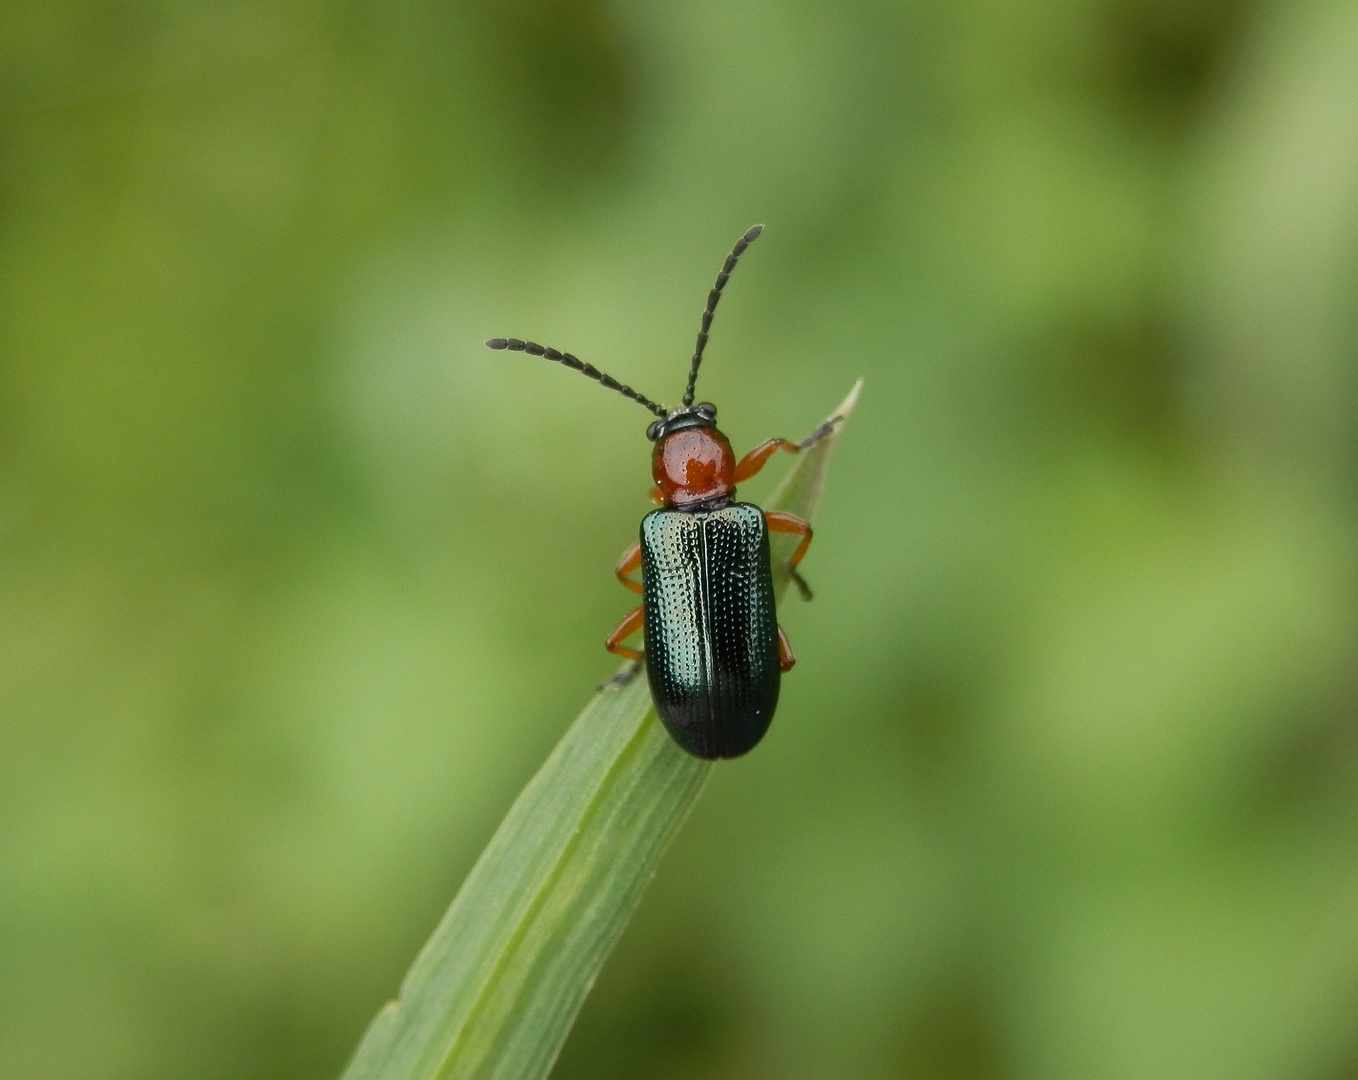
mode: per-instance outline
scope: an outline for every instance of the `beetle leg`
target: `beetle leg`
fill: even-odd
[[[779,624],[778,629],[779,655],[779,666],[781,672],[786,672],[796,665],[796,659],[783,628]]]
[[[630,682],[638,673],[641,669],[641,661],[635,660],[628,662],[625,666],[608,678],[597,684],[596,689],[603,690],[616,686],[623,686]]]
[[[843,416],[837,415],[826,420],[820,425],[807,437],[798,444],[799,449],[808,449],[828,436],[835,430],[835,426],[843,420]]]
[[[644,654],[640,651],[621,644],[623,640],[643,627],[644,623],[644,609],[639,606],[627,614],[605,641],[605,647],[608,651],[635,661],[640,661]]]
[[[626,587],[639,594],[643,594],[643,587],[640,583],[628,576],[641,565],[641,546],[639,541],[626,550],[615,567],[615,573],[621,583]]]
[[[798,443],[779,438],[767,440],[745,455],[735,467],[734,482],[739,483],[757,474],[777,450],[782,449],[795,454],[814,445],[832,432],[835,425],[841,418],[837,416],[824,422],[810,436]]]
[[[644,624],[644,608],[637,607],[626,615],[605,641],[605,648],[612,653],[627,658],[631,663],[597,686],[602,689],[612,685],[623,685],[630,681],[640,669],[644,656],[643,652],[621,644],[624,639],[641,629]]]
[[[801,536],[802,540],[787,562],[787,569],[804,600],[812,599],[812,590],[798,571],[797,566],[803,557],[812,539],[812,529],[809,523],[793,515],[776,511],[765,511],[764,516],[769,531],[788,533]]]
[[[801,449],[800,445],[785,439],[777,438],[768,440],[749,452],[737,463],[734,474],[734,482],[739,483],[757,474],[777,450],[784,449],[791,453],[798,453]]]
[[[661,488],[657,485],[650,488],[649,497],[654,504],[662,506],[666,503]]]

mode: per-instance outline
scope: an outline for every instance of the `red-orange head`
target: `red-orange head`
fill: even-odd
[[[736,460],[728,440],[715,426],[716,407],[705,403],[652,425],[651,432],[655,442],[652,461],[653,477],[666,505],[679,507],[728,497],[735,491],[734,476]]]

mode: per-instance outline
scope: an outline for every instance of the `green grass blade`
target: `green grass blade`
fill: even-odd
[[[622,932],[659,860],[699,795],[712,765],[681,752],[657,722],[645,678],[596,694],[516,801],[403,982],[398,999],[379,1011],[344,1075],[344,1080],[537,1080],[547,1075],[601,966]],[[766,506],[811,519],[823,489],[830,453],[842,425],[837,422],[831,435],[802,454]],[[774,535],[774,561],[780,568],[796,538]],[[845,418],[856,401],[861,381],[831,416]],[[784,569],[774,580],[780,593],[789,580]]]

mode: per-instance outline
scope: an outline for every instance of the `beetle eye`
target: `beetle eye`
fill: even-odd
[[[717,412],[715,405],[708,403],[701,403],[696,408],[696,412],[706,420],[714,420]]]
[[[648,426],[646,433],[648,439],[654,441],[659,437],[660,431],[663,421],[656,420]]]

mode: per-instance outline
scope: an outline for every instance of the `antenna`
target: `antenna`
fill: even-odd
[[[661,406],[569,353],[564,353],[552,348],[517,339],[493,338],[484,343],[491,350],[506,350],[526,353],[558,362],[641,404],[663,420],[668,415],[667,411]]]
[[[753,225],[736,243],[732,252],[728,255],[711,291],[702,318],[682,406],[687,409],[693,402],[697,375],[715,311],[723,290],[738,260],[748,247],[763,232],[763,225]]]

